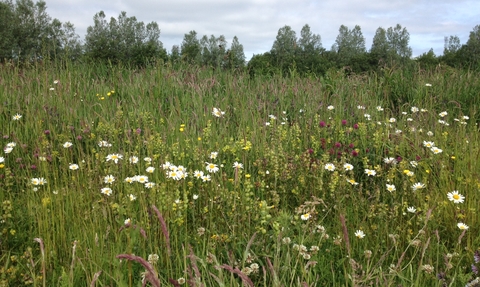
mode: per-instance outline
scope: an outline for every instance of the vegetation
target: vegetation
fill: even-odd
[[[436,70],[410,69],[387,69],[368,75],[355,75],[345,70],[329,69],[323,78],[278,75],[252,77],[246,72],[217,70],[192,66],[173,67],[161,64],[133,70],[117,65],[69,63],[58,65],[34,62],[33,66],[5,64],[0,71],[0,116],[3,123],[0,131],[4,149],[0,159],[1,214],[0,275],[2,286],[140,286],[143,282],[155,286],[241,286],[464,286],[477,277],[480,243],[478,202],[480,198],[478,116],[479,73],[440,66]]]

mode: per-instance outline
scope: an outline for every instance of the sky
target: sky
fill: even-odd
[[[356,0],[176,0],[45,0],[47,7],[47,14],[64,22],[68,21],[74,24],[76,32],[83,41],[88,27],[93,25],[93,16],[103,10],[108,18],[117,16],[124,10],[128,16],[135,16],[137,20],[145,23],[156,22],[161,30],[160,40],[169,53],[173,45],[181,45],[184,35],[195,29],[199,39],[204,35],[225,36],[229,46],[236,35],[244,49],[247,61],[254,55],[270,51],[279,29],[287,25],[291,27],[299,38],[302,27],[306,24],[310,26],[312,33],[320,35],[324,49],[330,50],[339,32],[339,26],[344,25],[351,29],[359,25],[366,40],[366,49],[370,49],[375,31],[380,27],[387,29],[398,24],[407,29],[410,35],[410,44],[414,56],[419,56],[433,48],[436,55],[442,55],[444,46],[444,36],[458,35],[462,44],[466,44],[470,32],[476,25],[480,25],[480,0],[378,0],[374,1]]]

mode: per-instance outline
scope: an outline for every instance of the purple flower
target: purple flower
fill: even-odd
[[[358,129],[359,127],[359,125],[358,124],[354,124],[353,127],[354,129]]]
[[[473,273],[477,275],[478,273],[478,267],[477,267],[473,264],[472,263],[471,268]]]
[[[49,130],[45,130],[44,133],[46,135],[48,135],[52,132]]]
[[[476,250],[474,254],[474,261],[475,263],[479,263],[480,261],[480,251],[478,250]]]
[[[347,125],[347,120],[343,120],[341,121],[342,125],[345,125],[343,126]]]
[[[335,148],[339,148],[343,145],[341,143],[337,142],[334,144]]]
[[[327,124],[323,121],[322,120],[319,124],[320,127],[325,127],[326,125]]]

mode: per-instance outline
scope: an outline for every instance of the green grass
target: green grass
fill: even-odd
[[[16,144],[10,153],[4,152],[0,172],[1,203],[0,280],[4,286],[141,286],[142,274],[155,286],[178,285],[185,277],[187,286],[365,286],[463,286],[476,277],[471,270],[475,252],[480,246],[478,204],[480,197],[478,112],[479,74],[439,67],[434,71],[386,69],[380,74],[347,76],[341,71],[329,71],[324,78],[252,78],[246,73],[233,73],[194,67],[172,68],[164,65],[137,70],[114,66],[69,64],[61,68],[54,65],[39,65],[26,68],[4,65],[0,71],[0,110],[2,145]],[[167,162],[184,168],[189,175],[178,180],[168,177]],[[125,179],[143,174],[156,185],[150,188],[139,182],[126,183]],[[449,201],[447,194],[455,190],[465,197],[463,204]],[[211,177],[209,182],[193,177],[196,169]],[[436,154],[423,143],[431,141],[443,151]],[[218,165],[218,172],[208,173],[206,162]],[[114,154],[123,156],[117,163],[106,158]],[[461,221],[470,227],[465,232],[456,227]],[[45,178],[46,184],[35,185],[33,179]],[[219,117],[212,115],[214,107],[225,113]],[[110,184],[103,182],[109,174],[116,179]],[[355,237],[357,229],[365,233],[364,239]],[[425,186],[415,191],[411,188],[416,182]],[[111,195],[102,194],[101,189],[111,187]],[[243,168],[233,169],[234,161],[243,164]],[[131,156],[139,157],[136,164],[128,162]],[[395,191],[387,191],[387,184],[395,185]],[[334,164],[335,170],[326,170],[326,164]],[[78,164],[78,170],[70,170],[70,164]],[[367,175],[366,169],[376,171],[374,176]],[[353,166],[353,170],[344,170],[347,163]],[[103,140],[112,146],[98,146]]]

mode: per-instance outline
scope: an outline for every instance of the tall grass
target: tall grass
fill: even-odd
[[[154,286],[186,284],[190,286],[399,286],[463,286],[476,277],[471,268],[480,243],[478,207],[480,183],[479,173],[478,100],[480,85],[478,74],[441,67],[433,71],[391,69],[370,75],[347,75],[342,71],[329,71],[324,78],[273,77],[252,79],[247,73],[218,71],[195,67],[173,68],[161,65],[135,70],[117,66],[71,64],[61,66],[39,65],[25,68],[5,65],[0,70],[0,112],[2,141],[5,148],[0,173],[2,211],[0,251],[1,281],[5,286],[31,285],[38,286],[138,286],[147,281]],[[461,204],[450,201],[448,195],[454,191],[465,197]],[[181,172],[181,165],[188,174],[176,180],[168,172]],[[149,186],[131,179],[139,175],[148,176]],[[197,170],[209,175],[210,181],[193,176]],[[219,171],[208,172],[207,163],[215,164]],[[459,230],[458,223],[465,223],[469,229]],[[108,184],[106,177],[112,175],[116,179]],[[134,155],[139,162],[129,162]]]

